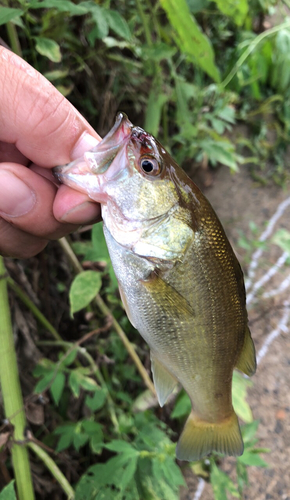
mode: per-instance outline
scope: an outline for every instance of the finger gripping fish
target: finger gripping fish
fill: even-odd
[[[237,417],[232,407],[231,390],[233,369],[237,368],[248,375],[253,375],[256,366],[254,345],[248,327],[244,283],[242,271],[219,220],[210,204],[197,187],[154,137],[132,124],[124,114],[119,113],[114,126],[104,139],[93,149],[74,162],[54,169],[59,181],[86,193],[93,199],[101,203],[105,237],[119,286],[121,297],[129,319],[150,347],[153,378],[160,405],[164,404],[178,382],[189,395],[193,408],[177,445],[176,454],[180,460],[197,460],[215,450],[230,455],[242,455],[243,445]]]

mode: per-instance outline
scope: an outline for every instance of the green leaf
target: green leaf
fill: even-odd
[[[44,375],[34,388],[34,392],[36,393],[40,393],[46,390],[50,385],[53,379],[55,374],[55,370],[53,369]]]
[[[186,416],[188,416],[191,410],[191,402],[189,397],[185,391],[182,391],[178,397],[176,401],[175,406],[171,414],[171,418],[178,418],[176,419]]]
[[[86,307],[90,303],[100,290],[101,286],[101,276],[99,272],[93,271],[84,271],[77,275],[74,280],[72,284],[70,289],[69,296],[71,308],[71,313],[72,315],[76,312]]]
[[[120,453],[132,454],[133,455],[138,455],[138,451],[130,444],[124,441],[120,440],[114,440],[110,443],[105,445],[106,448],[112,451]]]
[[[258,420],[255,420],[250,423],[242,426],[241,429],[243,439],[245,443],[245,445],[251,441],[254,437],[256,433],[258,428],[259,422]]]
[[[256,452],[255,454],[255,450],[246,450],[243,454],[242,456],[238,457],[238,459],[237,459],[239,462],[249,466],[253,466],[268,467],[268,465]]]
[[[211,471],[210,480],[212,485],[214,497],[215,500],[227,500],[227,491],[233,496],[240,499],[240,495],[233,482],[228,475],[219,469],[213,460],[211,463]]]
[[[277,245],[285,252],[289,253],[290,256],[290,233],[287,229],[281,228],[276,231],[276,232],[272,239],[272,242]]]
[[[57,453],[66,449],[72,444],[74,435],[75,428],[75,424],[71,424],[67,425],[61,426],[56,429],[55,428],[54,434],[59,435],[60,435],[60,437],[57,445],[55,450]]]
[[[92,242],[94,253],[94,259],[97,261],[104,261],[109,262],[110,258],[105,239],[103,231],[103,225],[102,223],[98,223],[93,226],[92,233]]]
[[[249,405],[246,400],[247,393],[247,389],[252,386],[252,382],[248,379],[244,377],[241,373],[234,372],[233,377],[232,395],[233,401],[233,405],[234,409],[237,414],[244,422],[249,423],[253,421],[252,413]]]
[[[125,40],[130,40],[132,36],[128,25],[125,19],[120,15],[118,11],[114,10],[108,10],[107,9],[106,14],[107,21],[111,29],[118,35],[122,38],[127,39]]]
[[[21,9],[5,7],[0,7],[0,26],[16,19],[23,15],[23,11]]]
[[[95,392],[93,396],[92,397],[87,395],[85,399],[85,405],[89,408],[94,412],[102,408],[103,407],[106,400],[106,393],[101,389],[97,389],[99,390],[95,390]]]
[[[161,0],[161,4],[167,15],[169,20],[177,35],[176,41],[179,46],[181,51],[189,57],[197,65],[217,82],[220,81],[219,71],[214,62],[214,53],[210,41],[200,30],[200,28],[191,14],[185,0],[180,0],[177,2],[174,0]]]
[[[92,33],[91,31],[90,35],[90,43],[94,43],[94,40],[97,38],[101,39],[105,38],[108,34],[109,28],[107,18],[107,11],[98,5],[94,5],[91,9],[91,14],[93,22],[94,20],[95,26]]]
[[[74,370],[70,373],[69,377],[68,382],[71,390],[74,396],[77,398],[79,397],[81,387],[80,382],[80,378],[78,373]]]
[[[52,395],[55,404],[58,405],[64,389],[65,383],[65,377],[64,373],[60,371],[56,375],[50,388],[50,391]]]
[[[54,8],[61,12],[66,12],[72,15],[83,15],[89,12],[89,5],[82,5],[90,2],[80,2],[79,6],[68,0],[43,0],[42,2],[36,1],[29,3],[29,8],[37,9],[41,8],[45,8],[49,9]]]
[[[3,488],[0,494],[0,500],[17,500],[15,492],[14,485],[15,481],[13,480],[9,482],[9,483],[7,486]],[[1,16],[1,11],[0,14]]]
[[[247,15],[249,8],[247,0],[214,0],[217,5],[219,10],[224,14],[229,17],[233,19],[235,23],[239,26],[243,24]]]
[[[57,63],[61,61],[61,55],[60,48],[58,44],[58,43],[51,39],[43,37],[35,37],[36,45],[35,47],[37,51],[38,52],[52,61]]]
[[[168,95],[158,91],[153,81],[147,104],[145,119],[145,127],[144,125],[145,130],[152,134],[152,135],[157,136],[158,134],[162,111],[164,104],[168,101],[169,97]]]
[[[123,470],[123,472],[121,476],[121,480],[118,486],[122,490],[120,491],[125,490],[133,478],[137,467],[138,459],[138,455],[131,457],[129,461],[125,466]]]

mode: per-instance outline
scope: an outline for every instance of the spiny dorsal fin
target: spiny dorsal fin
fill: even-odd
[[[242,351],[235,367],[247,375],[251,376],[255,373],[256,369],[256,362],[255,349],[254,345],[249,328],[246,327],[244,343]]]
[[[155,386],[159,404],[162,408],[168,397],[176,387],[178,382],[174,376],[160,363],[151,351],[151,366],[153,377],[154,384]]]

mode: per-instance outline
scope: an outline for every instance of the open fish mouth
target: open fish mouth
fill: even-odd
[[[85,152],[83,156],[63,166],[58,166],[53,169],[53,173],[58,181],[71,187],[79,191],[84,192],[97,201],[101,201],[98,196],[102,190],[102,185],[113,177],[120,168],[119,161],[112,169],[112,165],[116,157],[124,148],[131,136],[133,125],[130,121],[125,113],[119,112],[116,118],[115,124],[102,141],[89,151]]]

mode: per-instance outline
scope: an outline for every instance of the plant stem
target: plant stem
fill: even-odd
[[[22,57],[22,52],[17,32],[16,27],[12,22],[8,22],[6,25],[7,33],[10,45],[13,52],[21,57]]]
[[[117,333],[118,334],[140,374],[147,388],[151,391],[154,396],[156,395],[155,387],[142,363],[133,346],[127,337],[125,333],[108,308],[103,300],[99,294],[95,297],[95,301],[98,307],[103,314],[108,317]],[[69,244],[66,238],[62,237],[59,241],[68,258],[70,259],[73,266],[76,272],[79,273],[83,271],[83,269],[76,256]]]
[[[58,467],[55,462],[40,446],[30,440],[27,445],[40,459],[45,465],[50,472],[57,481],[63,490],[66,494],[69,500],[73,500],[75,495],[74,491],[69,483],[66,478]]]
[[[262,40],[286,28],[290,28],[290,21],[286,22],[265,31],[257,36],[249,45],[245,51],[240,57],[228,75],[224,80],[224,81],[220,83],[220,87],[223,89],[229,84],[236,74],[241,66],[242,66],[248,57]]]
[[[18,443],[24,440],[24,432],[26,425],[26,421],[18,371],[17,360],[14,343],[7,289],[7,277],[3,259],[0,255],[0,361],[0,379],[6,418],[7,418],[14,428],[13,437],[13,443],[11,452],[16,484],[19,500],[34,500],[33,486],[30,468],[28,452],[26,446]]]
[[[11,277],[7,277],[7,282],[9,286],[16,294],[20,299],[30,310],[35,317],[52,335],[56,340],[62,340],[61,337],[57,331],[45,317],[37,307],[31,300],[28,296],[15,282]]]

